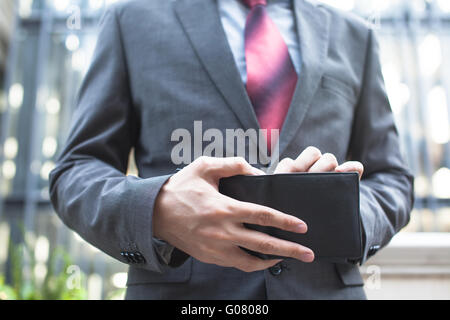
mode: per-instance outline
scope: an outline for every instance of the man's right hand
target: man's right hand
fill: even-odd
[[[312,262],[315,254],[310,249],[295,243],[275,238],[265,234],[245,228],[244,223],[275,227],[283,230],[300,233],[304,233],[308,230],[306,224],[298,218],[261,205],[236,200],[225,196],[218,192],[218,187],[220,178],[238,175],[259,175],[265,173],[249,165],[243,158],[221,158],[201,157],[171,177],[161,189],[156,201],[153,217],[153,232],[154,236],[167,242],[202,262],[228,267],[234,267],[243,271],[249,272],[267,269],[282,260],[262,260],[243,251],[240,247],[263,253],[294,258],[304,262]]]

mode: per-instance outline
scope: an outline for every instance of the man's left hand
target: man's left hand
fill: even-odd
[[[336,158],[333,154],[329,153],[322,154],[318,148],[309,146],[295,160],[290,158],[284,158],[278,165],[274,173],[283,173],[306,172],[357,172],[361,180],[364,169],[362,163],[355,161],[349,161],[339,165]]]

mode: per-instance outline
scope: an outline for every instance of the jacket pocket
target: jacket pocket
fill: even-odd
[[[188,258],[185,263],[180,266],[175,268],[167,266],[163,266],[163,272],[161,273],[150,271],[135,267],[130,267],[128,274],[127,286],[140,284],[153,283],[181,283],[189,281],[191,277],[192,269],[192,258]]]
[[[358,266],[353,264],[337,263],[336,262],[335,267],[337,272],[342,282],[345,286],[360,286],[364,285],[364,282],[360,273]]]

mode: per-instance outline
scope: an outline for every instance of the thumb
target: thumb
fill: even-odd
[[[263,171],[252,166],[242,157],[230,157],[226,158],[214,158],[218,160],[220,165],[216,171],[220,178],[224,177],[228,177],[236,175],[262,175],[266,174]]]
[[[214,158],[216,157],[203,157],[199,159],[199,163],[201,170],[206,175],[216,180],[221,178],[233,176],[238,175],[264,175],[264,172],[250,165],[244,158],[240,157]]]

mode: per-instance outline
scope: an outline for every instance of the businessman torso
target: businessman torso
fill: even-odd
[[[179,128],[185,128],[193,132],[194,121],[201,120],[203,129],[216,128],[222,130],[240,128],[254,128],[258,126],[222,26],[215,1],[192,1],[159,3],[155,2],[141,1],[127,7],[119,14],[133,100],[140,122],[140,141],[144,141],[137,150],[137,161],[139,172],[143,177],[161,174],[161,168],[168,165],[167,172],[171,171],[171,149],[176,142],[170,143],[172,132]],[[294,100],[285,126],[281,132],[281,156],[295,157],[310,144],[334,154],[341,161],[345,160],[351,134],[354,110],[362,80],[367,40],[367,31],[363,29],[352,34],[351,29],[360,27],[340,18],[332,25],[333,19],[327,11],[302,1],[297,1],[295,11],[302,49],[303,68]],[[181,268],[167,271],[165,275],[154,275],[154,281],[187,282],[183,285],[172,286],[167,292],[148,287],[148,292],[161,298],[178,297],[195,297],[197,292],[209,292],[212,297],[244,297],[256,294],[262,299],[266,294],[271,297],[309,298],[314,290],[342,296],[364,297],[361,288],[346,289],[334,265],[325,263],[304,264],[291,261],[278,276],[272,275],[269,270],[250,275],[236,270],[229,270],[188,260]],[[143,271],[131,270],[129,284],[146,278]],[[287,290],[294,282],[298,293],[293,295]],[[129,297],[136,297],[132,292],[138,288],[131,287]],[[363,284],[360,279],[356,284]]]
[[[77,128],[67,150],[75,150],[77,143],[88,139],[80,138],[89,126],[91,132],[87,136],[105,136],[94,141],[118,146],[99,156],[99,160],[118,157],[121,163],[128,149],[134,147],[139,176],[143,179],[171,174],[178,166],[171,160],[171,152],[177,142],[171,139],[174,131],[183,127],[194,134],[194,122],[202,120],[202,131],[213,128],[217,130],[258,128],[258,123],[221,21],[216,1],[203,0],[147,1],[129,1],[110,10],[105,16],[94,61],[82,88]],[[340,163],[354,156],[364,161],[369,174],[378,172],[383,164],[401,172],[402,164],[398,152],[395,138],[386,137],[383,150],[365,130],[395,134],[376,59],[369,59],[372,51],[376,53],[371,32],[363,22],[312,2],[294,0],[293,8],[301,55],[299,79],[279,141],[280,158],[288,157],[295,158],[302,150],[311,145],[334,154]],[[364,298],[363,283],[356,265],[340,265],[324,262],[303,263],[292,260],[285,260],[280,268],[250,273],[203,263],[190,257],[181,267],[173,268],[158,261],[158,272],[150,268],[130,267],[127,298],[245,298],[295,299],[326,298]],[[367,250],[373,245],[384,244],[391,234],[376,238],[373,217],[368,214],[366,226]],[[376,159],[376,152],[392,151],[396,154],[387,160]],[[361,105],[367,99],[376,103],[373,111],[364,110]],[[109,249],[109,245],[89,234],[87,238]],[[103,123],[93,127],[92,118],[104,119]],[[367,74],[374,70],[377,72],[368,84]],[[71,157],[77,152],[66,151],[66,160]],[[364,147],[366,137],[371,154]],[[124,105],[130,106],[125,113],[120,108]],[[126,135],[114,134],[122,128]],[[103,95],[101,99],[94,97],[96,93]],[[120,236],[123,243],[127,237]]]

